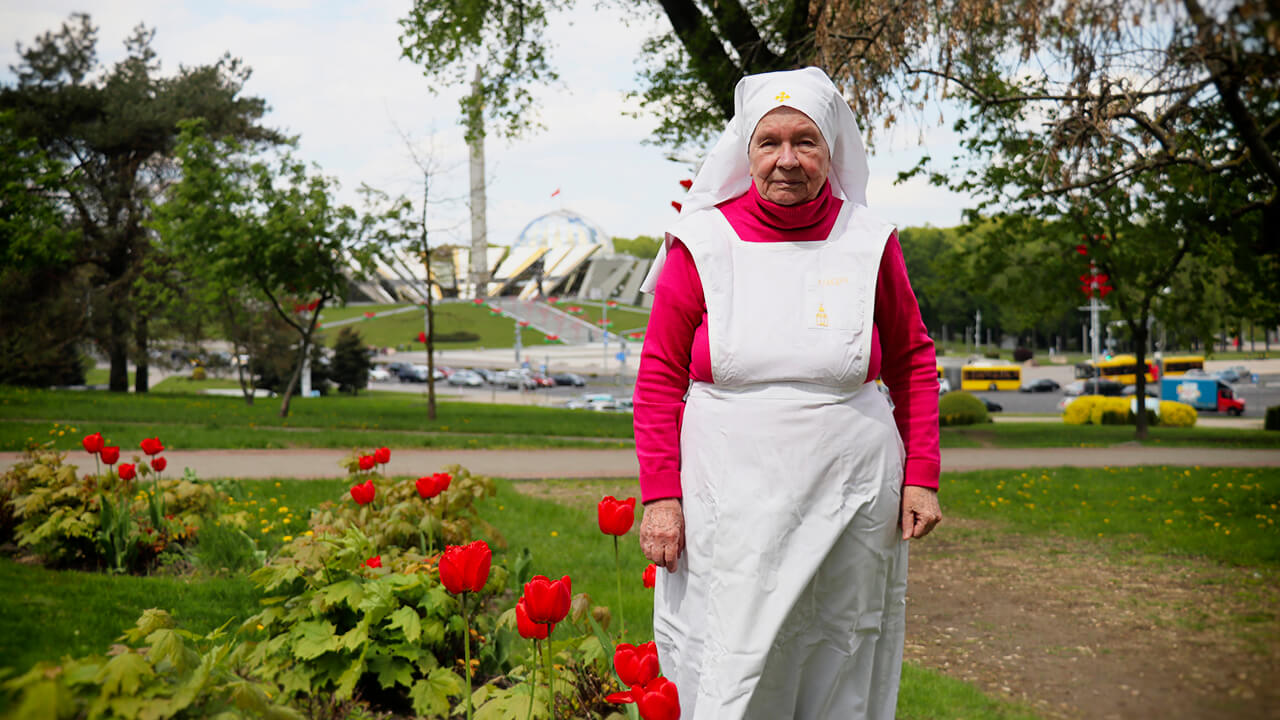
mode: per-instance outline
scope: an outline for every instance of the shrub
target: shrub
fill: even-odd
[[[961,391],[954,391],[944,395],[939,402],[939,420],[941,426],[951,426],[977,424],[988,422],[988,415],[985,405],[982,400],[967,392]]]
[[[358,391],[367,387],[369,371],[372,365],[371,359],[365,348],[359,332],[349,327],[342,327],[334,344],[334,352],[331,370],[331,379],[338,384],[339,391],[358,395]]]
[[[123,481],[110,469],[98,475],[78,475],[76,466],[64,463],[65,454],[46,448],[32,448],[0,481],[0,497],[14,521],[14,535],[19,545],[40,556],[48,566],[92,568],[107,566],[119,571],[141,572],[153,566],[158,555],[173,546],[189,545],[216,504],[217,494],[211,487],[184,479],[159,479],[154,482]],[[145,462],[137,464],[138,480],[153,474]]]
[[[436,342],[454,342],[458,343],[469,342],[475,342],[480,340],[480,335],[473,332],[462,330],[446,333],[436,333],[433,339]]]
[[[1067,424],[1082,425],[1090,423],[1094,406],[1098,401],[1104,399],[1100,396],[1086,395],[1075,398],[1063,411],[1063,422]]]
[[[204,381],[207,377],[206,369],[202,366],[196,365],[192,370],[191,375],[191,381]]]
[[[1267,408],[1265,415],[1264,426],[1266,430],[1280,431],[1280,405]]]
[[[1013,359],[1015,362],[1022,363],[1032,359],[1034,352],[1028,348],[1022,347],[1018,347],[1013,352]]]
[[[1094,404],[1090,414],[1089,423],[1096,425],[1121,425],[1128,424],[1129,411],[1131,403],[1129,398],[1121,397],[1101,397]]]
[[[108,656],[66,657],[57,662],[40,662],[24,674],[8,680],[0,688],[0,696],[8,696],[13,717],[46,718],[64,717],[195,718],[268,718],[274,720],[302,720],[302,713],[280,704],[283,699],[277,686],[255,678],[244,658],[244,646],[220,629],[201,637],[175,627],[168,612],[149,608],[121,638],[126,644],[114,645]]]
[[[1161,424],[1170,427],[1191,427],[1195,425],[1198,417],[1196,410],[1190,405],[1174,401],[1165,401],[1161,400],[1160,405]]]

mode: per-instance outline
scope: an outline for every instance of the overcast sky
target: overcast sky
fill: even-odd
[[[441,171],[432,178],[431,222],[435,240],[467,241],[467,155],[458,121],[457,97],[465,88],[443,88],[434,96],[420,69],[400,56],[397,19],[406,13],[409,1],[308,2],[304,0],[80,0],[0,0],[0,76],[11,83],[10,66],[16,64],[15,41],[28,46],[39,33],[57,28],[73,11],[86,10],[99,27],[98,58],[107,65],[123,56],[123,39],[139,21],[157,30],[153,45],[166,75],[180,66],[213,63],[226,51],[244,60],[254,71],[244,91],[265,99],[271,108],[264,123],[300,137],[299,155],[341,181],[343,201],[355,204],[355,190],[362,183],[420,201],[423,181],[400,134],[409,136],[420,154],[429,154]],[[581,213],[613,236],[658,235],[676,214],[669,204],[683,193],[677,181],[691,176],[690,167],[664,159],[664,148],[645,144],[655,121],[625,116],[627,92],[636,88],[635,72],[640,43],[666,18],[630,22],[585,0],[576,11],[553,17],[549,34],[554,44],[551,60],[561,73],[561,84],[538,91],[543,129],[513,141],[490,138],[486,144],[489,242],[508,245],[530,220],[560,207]],[[935,128],[901,128],[890,136],[878,133],[867,200],[879,215],[898,225],[957,225],[966,200],[918,181],[895,186],[892,178],[927,153],[937,158],[955,150],[949,132]]]

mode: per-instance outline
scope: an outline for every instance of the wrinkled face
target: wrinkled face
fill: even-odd
[[[781,205],[796,205],[816,198],[826,180],[830,167],[830,150],[818,127],[807,115],[790,107],[782,106],[771,111],[760,120],[753,134],[748,147],[750,173],[757,192],[764,198]]]

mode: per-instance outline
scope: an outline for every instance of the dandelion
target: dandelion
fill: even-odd
[[[553,531],[549,532],[552,537],[558,537],[558,532],[553,530]]]
[[[282,506],[277,509],[277,513],[283,514],[287,514],[289,511],[288,507]]]
[[[303,533],[303,535],[309,537],[313,536],[313,532],[314,531],[308,530]]]
[[[289,542],[293,540],[293,536],[289,535],[286,535],[281,538],[283,542]]]
[[[1173,523],[1173,520],[1169,518],[1166,518],[1165,520],[1165,524],[1168,525]]]
[[[259,623],[258,625],[257,623],[256,629],[260,631],[265,629],[265,627],[263,624]]]

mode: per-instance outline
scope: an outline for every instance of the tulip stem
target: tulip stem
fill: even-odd
[[[470,650],[470,630],[466,604],[467,592],[461,594],[462,615],[464,620],[464,656],[466,683],[464,690],[466,697],[466,716],[467,720],[471,720],[472,716],[472,704],[471,700],[472,694],[471,679]]]
[[[533,662],[532,675],[530,679],[530,698],[527,716],[527,720],[532,720],[533,716],[534,701],[534,697],[536,693],[536,678],[539,661],[539,652],[540,644],[538,639],[534,637],[533,642],[535,656]]]
[[[550,641],[550,625],[547,640],[547,646],[544,651],[545,660],[547,665],[548,686],[550,693],[550,714],[551,720],[555,720],[556,712],[556,698],[554,685],[555,679],[551,639]]]
[[[619,537],[615,535],[614,537],[615,562],[615,567],[617,582],[618,597],[619,637],[620,642],[624,638],[625,634],[625,624],[623,612],[623,599],[620,560],[619,541]]]

